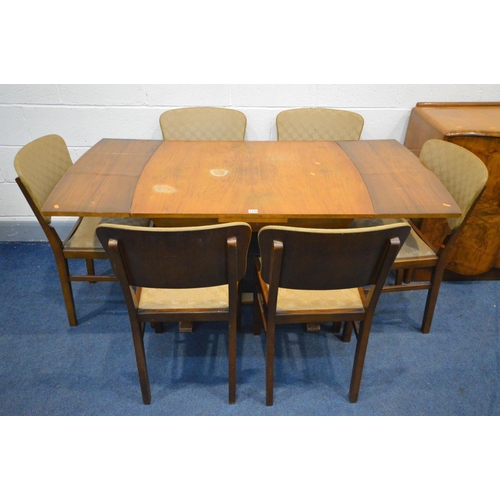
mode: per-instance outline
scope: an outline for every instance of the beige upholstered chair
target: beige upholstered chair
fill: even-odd
[[[254,333],[259,334],[262,325],[266,332],[266,405],[273,405],[275,328],[277,324],[292,323],[347,322],[350,326],[355,322],[360,322],[359,332],[356,326],[357,342],[348,400],[357,402],[365,355],[372,321],[381,291],[396,255],[410,232],[410,225],[404,222],[375,228],[347,229],[314,229],[268,226],[260,230],[258,236],[261,256],[255,259],[257,273],[257,292],[254,297]],[[364,287],[370,288],[366,293]]]
[[[160,125],[164,140],[173,140],[188,141],[192,140],[205,141],[244,141],[246,126],[246,116],[241,112],[233,109],[209,107],[193,107],[191,108],[182,108],[166,111],[160,117]]]
[[[364,124],[364,120],[362,116],[356,113],[348,111],[324,108],[301,108],[282,111],[277,116],[276,121],[278,141],[326,141],[359,140]]]
[[[105,224],[97,227],[97,234],[108,255],[121,284],[129,315],[143,400],[144,404],[150,404],[151,395],[143,341],[145,324],[149,322],[184,321],[227,321],[229,325],[228,357],[229,361],[229,403],[234,404],[236,395],[236,339],[239,304],[238,282],[246,273],[248,249],[252,231],[247,223],[227,223],[215,225],[180,228],[137,228]]]
[[[163,113],[159,120],[164,140],[195,141],[244,141],[247,121],[246,117],[242,112],[233,109],[210,107],[192,107],[169,110]],[[191,218],[187,221],[187,225],[203,225],[216,222],[216,220],[211,220]],[[179,325],[179,330],[186,333],[192,331],[192,323],[182,321]],[[154,221],[156,225],[170,226],[178,223],[174,220],[164,220],[160,221]],[[157,329],[161,332],[161,325],[157,324]]]
[[[41,215],[41,208],[58,181],[73,164],[64,140],[59,135],[48,135],[35,140],[23,147],[17,154],[14,160],[14,165],[18,175],[16,181],[40,224],[48,240],[53,252],[57,266],[70,326],[76,326],[77,320],[71,281],[116,281],[116,277],[99,275],[95,274],[93,259],[107,259],[106,255],[95,234],[95,230],[99,223],[104,220],[139,225],[149,225],[150,221],[146,219],[104,219],[97,217],[90,217],[80,218],[63,242],[57,232],[51,224],[51,218]],[[85,259],[87,267],[87,275],[71,275],[67,259]]]
[[[393,266],[398,272],[398,277],[395,284],[388,284],[384,287],[383,292],[393,292],[419,290],[428,290],[421,331],[427,334],[430,330],[440,287],[449,254],[463,226],[483,192],[488,178],[488,171],[483,162],[474,154],[462,147],[442,140],[433,139],[426,142],[421,149],[420,159],[429,169],[433,171],[456,201],[462,212],[461,217],[446,219],[450,230],[439,247],[435,248],[418,229],[412,222],[412,231],[398,255]],[[365,227],[391,223],[395,220],[385,219],[361,219],[352,221],[351,227]],[[416,269],[430,269],[429,280],[421,282],[411,282],[412,273]]]

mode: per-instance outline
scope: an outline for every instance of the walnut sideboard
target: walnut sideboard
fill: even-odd
[[[451,102],[449,103],[418,103],[411,113],[404,145],[418,156],[422,145],[429,139],[440,139],[460,145],[477,155],[485,164],[489,173],[488,183],[484,192],[461,233],[451,254],[446,268],[445,279],[451,280],[462,279],[500,279],[500,102],[463,102]],[[445,221],[423,219],[421,230],[438,245],[446,231]]]

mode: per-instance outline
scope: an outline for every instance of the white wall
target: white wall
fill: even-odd
[[[418,84],[293,84],[285,85],[235,84],[164,85],[136,84],[110,85],[78,84],[0,84],[0,224],[18,226],[35,221],[28,206],[15,183],[14,156],[21,147],[35,138],[52,133],[59,134],[65,139],[74,161],[102,137],[119,138],[162,139],[158,119],[162,112],[171,108],[193,106],[214,106],[234,108],[244,112],[247,117],[246,141],[276,140],[275,117],[281,110],[296,107],[329,107],[356,111],[364,117],[365,123],[361,139],[382,139],[391,138],[403,142],[411,110],[418,101],[500,101],[500,85],[494,84]],[[0,239],[16,238],[4,233],[0,232]]]

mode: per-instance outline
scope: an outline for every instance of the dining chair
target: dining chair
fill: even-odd
[[[420,159],[425,166],[434,172],[455,200],[463,213],[459,218],[447,218],[447,233],[439,246],[431,243],[413,221],[408,221],[412,228],[410,234],[395,260],[393,267],[397,274],[394,283],[388,282],[383,289],[383,293],[428,290],[421,328],[422,333],[429,333],[448,257],[461,231],[485,188],[488,177],[488,170],[482,161],[475,155],[466,149],[453,143],[437,139],[431,139],[424,143],[420,153]],[[355,228],[394,223],[393,219],[354,219],[350,226]],[[428,280],[423,274],[419,273],[418,281],[412,279],[417,269],[427,271]]]
[[[237,110],[225,108],[209,107],[190,107],[174,109],[164,112],[159,119],[163,140],[178,141],[244,141],[247,121],[245,114]],[[154,220],[155,225],[159,225],[172,227],[179,225],[177,220]],[[193,324],[184,322],[179,325],[179,332],[187,333],[192,331]],[[187,225],[206,225],[208,220],[192,218],[187,221]],[[215,223],[217,220],[211,219],[207,223]],[[161,332],[161,325],[157,325],[157,329]]]
[[[364,118],[360,115],[350,111],[325,108],[299,108],[282,111],[278,114],[276,119],[277,135],[279,141],[328,141],[357,140],[360,138],[364,123]]]
[[[70,326],[77,326],[77,321],[72,282],[77,281],[87,281],[91,283],[106,281],[116,281],[116,277],[112,275],[95,274],[94,259],[108,259],[95,234],[95,230],[100,222],[107,221],[145,226],[150,224],[149,219],[123,219],[92,217],[80,217],[63,241],[52,224],[51,217],[42,215],[41,209],[52,190],[64,174],[73,164],[64,139],[57,135],[48,135],[39,138],[25,145],[17,154],[14,159],[15,169],[18,175],[16,181],[43,230],[53,252],[57,267],[68,318]],[[69,262],[72,259],[85,260],[87,274],[71,274]]]
[[[180,108],[167,111],[160,115],[160,126],[164,140],[192,141],[244,141],[247,120],[245,114],[235,109],[208,107],[191,107],[189,108]]]
[[[234,405],[236,397],[236,337],[240,311],[239,282],[246,272],[248,249],[252,231],[247,223],[226,223],[215,225],[175,228],[141,228],[104,224],[97,227],[97,235],[106,251],[121,285],[129,316],[142,395],[144,404],[151,404],[151,395],[144,343],[145,323],[189,321],[228,321],[228,355],[229,403]]]
[[[355,403],[358,398],[364,362],[372,321],[381,291],[396,255],[410,232],[410,225],[404,222],[372,228],[348,229],[313,229],[273,226],[263,227],[258,234],[260,256],[255,258],[257,291],[254,295],[254,333],[259,334],[263,326],[266,336],[266,405],[273,406],[274,376],[274,357],[276,324],[305,323],[346,322],[350,325],[354,324],[357,341],[349,392],[349,401]]]

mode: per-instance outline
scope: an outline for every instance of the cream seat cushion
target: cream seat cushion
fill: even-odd
[[[335,290],[302,290],[283,288],[279,288],[278,294],[277,313],[282,314],[289,312],[309,311],[324,312],[349,309],[355,312],[364,312],[363,304],[358,288]]]
[[[413,229],[411,229],[410,234],[397,255],[396,261],[399,259],[404,259],[422,257],[435,257],[436,253],[423,241]],[[375,219],[354,219],[351,223],[349,227],[353,228],[370,227],[390,224],[396,222],[405,222],[405,219]]]
[[[139,312],[143,312],[147,310],[158,310],[179,311],[195,309],[200,310],[219,310],[228,311],[229,307],[228,290],[228,285],[220,285],[220,286],[190,289],[167,289],[145,288],[141,289],[139,300]]]
[[[436,254],[418,235],[412,228],[409,235],[397,256],[396,261],[401,258],[435,257]]]

